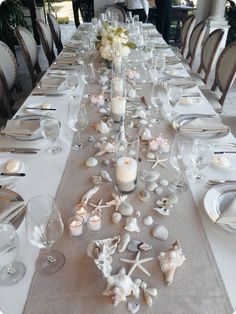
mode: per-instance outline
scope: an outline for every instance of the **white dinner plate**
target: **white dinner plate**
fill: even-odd
[[[19,167],[17,171],[15,172],[22,172],[24,168],[24,165],[22,161],[18,159],[12,158],[0,158],[0,173],[5,172],[7,172],[6,166],[9,161],[15,159],[13,160],[17,160],[19,163]],[[17,179],[17,177],[11,176],[0,176],[0,185],[7,185],[11,183],[15,180]]]
[[[205,196],[204,200],[204,204],[206,212],[209,217],[214,224],[222,230],[226,231],[227,232],[236,237],[236,225],[234,224],[223,224],[217,223],[217,221],[221,216],[224,211],[236,197],[236,183],[226,183],[222,184],[216,185],[209,189]]]

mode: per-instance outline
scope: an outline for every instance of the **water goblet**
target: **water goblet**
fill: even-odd
[[[72,93],[73,95],[73,93],[76,89],[78,85],[78,81],[79,77],[77,72],[73,71],[69,71],[71,72],[68,72],[66,78],[67,84]]]
[[[15,284],[21,280],[25,274],[26,269],[23,263],[15,261],[16,257],[19,253],[20,243],[14,226],[9,223],[2,222],[0,225],[0,285],[9,286]]]
[[[70,127],[75,131],[75,135],[73,140],[72,147],[73,150],[78,150],[83,147],[83,143],[80,140],[80,131],[84,130],[85,128],[88,124],[88,120],[86,106],[83,104],[81,104],[79,110],[79,114],[78,112],[77,120],[75,117],[74,123],[69,124]]]
[[[191,155],[192,162],[196,169],[196,171],[191,175],[190,179],[195,183],[201,183],[205,182],[206,178],[207,177],[203,174],[198,172],[202,169],[206,168],[210,163],[212,159],[213,155],[213,150],[212,146],[208,143],[204,141],[198,140],[200,139],[195,139],[193,143]]]
[[[59,137],[60,131],[60,121],[59,121],[53,117],[47,116],[43,116],[40,120],[40,125],[42,134],[44,138],[48,140],[52,144],[56,142],[57,138]],[[53,155],[60,153],[62,150],[62,148],[58,146],[53,145],[49,145],[51,146],[45,150],[48,154]]]
[[[181,101],[182,95],[182,88],[178,86],[169,85],[168,90],[169,102],[172,107],[172,110],[170,114],[173,118],[177,115],[178,115],[178,113],[174,111],[175,106]]]
[[[46,249],[39,257],[37,261],[36,268],[40,273],[48,275],[52,274],[60,270],[63,266],[65,262],[65,256],[59,251],[51,249],[52,245],[57,242],[62,235],[64,230],[64,226],[61,217],[60,213],[55,200],[51,196],[45,195],[38,195],[29,200],[27,204],[27,211],[25,223],[26,231],[29,242],[36,247]]]

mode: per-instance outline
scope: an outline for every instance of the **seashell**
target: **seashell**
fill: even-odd
[[[154,182],[151,182],[147,184],[147,190],[151,192],[155,190],[158,186],[158,184]]]
[[[167,252],[161,252],[158,257],[158,258],[160,262],[161,271],[165,274],[165,282],[168,286],[172,283],[173,279],[176,269],[182,265],[186,259],[182,252],[182,250],[180,246],[179,241],[175,241],[168,250]]]
[[[122,217],[120,213],[116,212],[115,211],[112,215],[112,221],[115,225],[116,224],[120,222]]]
[[[146,156],[148,160],[149,159],[155,159],[156,157],[154,153],[149,152]]]
[[[96,144],[95,142],[94,148],[99,149],[100,149],[101,145],[101,143],[97,142]]]
[[[158,171],[152,170],[141,169],[139,173],[139,176],[143,181],[148,182],[153,182],[157,180],[159,178],[160,174]]]
[[[136,111],[132,117],[133,118],[137,118],[146,119],[146,113],[143,109],[140,109],[136,110]]]
[[[156,203],[158,207],[157,208],[153,208],[154,211],[156,211],[165,216],[168,216],[170,213],[170,209],[173,208],[173,204],[170,202],[169,198],[162,197],[164,198],[159,199]]]
[[[169,216],[170,214],[170,209],[168,208],[162,207],[158,207],[160,208],[153,208],[153,210],[164,216]]]
[[[144,298],[147,304],[151,307],[153,302],[152,296],[153,297],[157,296],[157,289],[155,288],[147,288],[147,284],[146,282],[142,282],[140,287],[141,287],[142,290],[143,288],[143,292]]]
[[[100,143],[99,150],[95,155],[95,157],[101,156],[107,153],[114,153],[115,151],[115,149],[114,144],[107,142],[103,142],[101,145]]]
[[[141,242],[138,246],[138,249],[141,251],[148,251],[152,249],[152,246],[144,242],[142,244]]]
[[[130,234],[126,232],[127,233],[124,233],[121,237],[120,242],[118,246],[118,252],[122,253],[123,252],[126,250],[127,246],[129,243],[131,239],[130,236]]]
[[[100,185],[102,182],[102,177],[100,176],[92,176],[91,181],[96,185]]]
[[[147,141],[152,139],[152,135],[150,129],[146,128],[145,129],[142,133],[141,131],[141,139],[143,140],[147,140]]]
[[[110,162],[109,160],[104,160],[104,165],[107,166],[111,163]]]
[[[99,139],[100,142],[103,143],[107,141],[107,137],[105,136],[101,136]]]
[[[157,195],[161,195],[163,193],[163,189],[161,187],[157,187],[155,190],[155,192]]]
[[[169,197],[170,202],[173,204],[173,205],[178,203],[178,199],[177,195],[173,194],[172,193]]]
[[[168,237],[168,230],[165,226],[161,225],[156,225],[158,226],[153,227],[152,232],[153,237],[158,238],[156,239],[162,240],[162,241],[167,239]]]
[[[164,187],[168,186],[169,183],[168,180],[163,179],[159,181],[160,185],[164,186]]]
[[[108,134],[110,130],[108,126],[105,122],[101,121],[100,122],[94,123],[93,122],[93,127],[94,127],[96,131],[100,132],[102,134]]]
[[[148,191],[142,190],[138,192],[138,197],[141,201],[146,202],[150,199],[150,193]]]
[[[133,314],[137,313],[139,311],[140,305],[136,303],[132,302],[128,302],[127,305],[127,307],[128,311],[132,313]]]
[[[153,224],[153,220],[152,216],[147,216],[143,218],[143,223],[147,226],[152,225]]]
[[[88,141],[91,142],[95,142],[95,140],[93,136],[89,136]]]
[[[149,307],[151,307],[153,303],[152,297],[146,292],[146,291],[145,289],[143,293],[145,301]]]
[[[111,182],[112,182],[112,179],[110,175],[106,170],[102,170],[101,173],[102,178],[106,181]]]
[[[137,218],[127,218],[126,222],[126,226],[124,227],[127,231],[131,232],[135,232],[139,233],[140,231],[140,230],[137,224]]]
[[[133,211],[133,208],[131,204],[124,202],[123,202],[119,205],[118,210],[122,216],[128,216],[132,215]]]
[[[107,114],[107,110],[104,108],[100,108],[99,111],[99,113]]]
[[[132,99],[136,97],[136,90],[131,88],[131,90],[130,88],[127,94],[128,97]]]
[[[135,215],[137,218],[141,216],[141,212],[138,210],[137,209]]]
[[[138,252],[139,250],[139,245],[143,243],[142,242],[137,240],[131,240],[128,244],[127,249],[132,252]]]
[[[94,186],[94,187],[90,189],[83,195],[81,199],[81,203],[88,204],[89,199],[97,193],[100,187],[98,186]]]
[[[134,278],[134,283],[139,287],[141,287],[142,281],[140,278],[136,278],[135,280]]]
[[[145,119],[141,119],[139,122],[139,124],[144,125],[148,125],[148,123]]]
[[[90,167],[94,167],[97,166],[98,162],[96,158],[92,157],[91,157],[87,159],[86,160],[85,162],[86,166]]]

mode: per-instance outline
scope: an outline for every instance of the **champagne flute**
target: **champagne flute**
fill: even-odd
[[[21,263],[14,260],[18,256],[20,246],[19,239],[15,230],[14,226],[9,223],[2,222],[0,225],[0,285],[9,286],[15,284],[22,279],[25,274],[26,269],[23,263]]]
[[[43,116],[40,120],[40,124],[41,130],[43,137],[53,144],[54,143],[55,143],[60,133],[60,121],[59,121],[53,117],[47,116]],[[51,146],[45,150],[48,154],[53,155],[60,153],[62,150],[62,148],[58,146],[53,145],[49,145]]]
[[[169,98],[169,102],[173,108],[171,112],[171,116],[175,117],[178,113],[173,110],[175,107],[180,101],[182,97],[182,88],[178,86],[169,85],[168,92]]]
[[[72,145],[72,149],[74,150],[78,150],[83,147],[83,143],[80,140],[80,131],[84,130],[88,124],[88,120],[86,107],[85,104],[81,104],[80,107],[77,119],[76,124],[74,124],[74,128],[72,128],[75,132],[75,134]]]
[[[63,266],[65,262],[65,256],[60,252],[56,250],[52,250],[51,247],[63,235],[64,227],[59,210],[55,201],[51,196],[45,195],[38,195],[29,200],[27,204],[27,210],[25,224],[28,239],[31,244],[39,248],[45,248],[47,252],[41,253],[37,261],[36,267],[39,272],[46,275],[55,273],[60,270]]]
[[[203,174],[199,172],[202,168],[203,169],[209,165],[212,159],[213,155],[213,150],[212,146],[208,143],[204,141],[198,140],[200,139],[195,139],[193,144],[191,156],[193,164],[194,164],[196,171],[192,174],[191,178],[194,183],[201,183],[205,182],[206,178],[207,177]]]

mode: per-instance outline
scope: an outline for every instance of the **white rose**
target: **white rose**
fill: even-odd
[[[122,52],[122,56],[125,57],[127,57],[130,53],[130,48],[127,46],[123,46]]]

